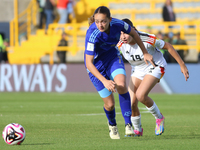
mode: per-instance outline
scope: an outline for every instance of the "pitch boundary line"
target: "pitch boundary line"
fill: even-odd
[[[75,116],[92,116],[105,115],[105,113],[95,113],[91,114],[75,114]],[[140,113],[151,113],[148,111],[140,111]],[[116,112],[116,115],[121,114],[121,112]]]

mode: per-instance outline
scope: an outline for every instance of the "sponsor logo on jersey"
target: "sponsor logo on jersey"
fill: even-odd
[[[103,47],[107,45],[107,43],[104,43],[99,46],[102,47]]]

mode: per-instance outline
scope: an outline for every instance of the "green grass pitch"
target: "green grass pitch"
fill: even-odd
[[[124,137],[124,121],[120,111],[119,103],[117,94],[115,94],[116,102],[116,117],[121,140],[111,140],[108,131],[107,120],[103,110],[103,102],[97,93],[92,93],[0,93],[0,127],[1,133],[7,124],[15,122],[21,124],[25,129],[26,133],[26,137],[24,141],[21,145],[16,145],[12,146],[8,145],[4,142],[2,136],[0,139],[0,150],[131,150],[194,150],[199,149],[200,135],[200,95],[183,95],[151,94],[150,96],[155,102],[165,117],[165,132],[160,136],[156,136],[154,132],[155,126],[155,118],[149,113],[141,103],[139,103],[142,119],[142,124],[144,131],[142,137]]]

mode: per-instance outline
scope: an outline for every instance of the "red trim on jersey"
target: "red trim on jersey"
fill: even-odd
[[[120,40],[117,45],[118,49],[120,49],[123,43],[124,42]]]
[[[147,35],[149,36],[149,38],[146,42],[154,46],[154,45],[156,41],[156,37],[151,35]]]
[[[164,70],[166,69],[164,67],[160,67],[161,74],[161,78],[160,79],[162,78],[165,72]]]

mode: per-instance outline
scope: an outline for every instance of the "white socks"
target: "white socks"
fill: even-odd
[[[132,117],[131,115],[131,121],[134,128],[134,130],[136,130],[140,132],[142,132],[141,121],[141,114],[138,116],[136,116]],[[162,119],[162,113],[161,115],[160,111],[155,102],[154,103],[150,108],[146,107],[149,112],[156,118],[154,119]]]
[[[153,106],[149,107],[151,108],[146,107],[151,114],[156,118],[154,119],[162,119],[162,113],[161,115],[160,111],[155,102],[154,102]]]
[[[131,121],[134,128],[134,130],[136,130],[140,132],[142,131],[141,124],[141,115],[137,116],[131,117]]]

